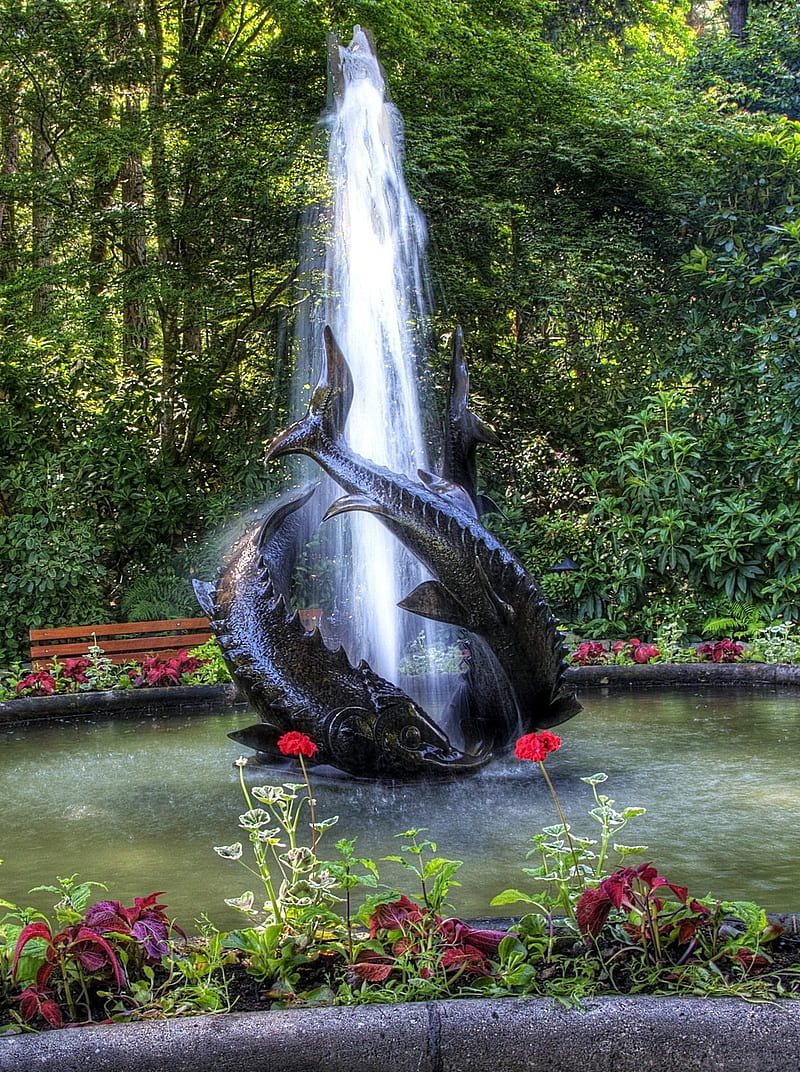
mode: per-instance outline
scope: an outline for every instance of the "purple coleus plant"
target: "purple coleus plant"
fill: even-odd
[[[172,932],[186,938],[183,930],[170,922],[165,913],[165,906],[157,902],[160,892],[143,898],[135,898],[133,906],[128,909],[118,901],[102,901],[88,908],[81,919],[56,933],[45,919],[35,921],[22,928],[16,943],[12,966],[12,978],[17,978],[23,953],[30,942],[37,940],[43,941],[43,951],[37,951],[37,960],[41,960],[35,975],[35,982],[26,987],[18,997],[21,1016],[29,1023],[39,1014],[51,1028],[93,1018],[91,992],[99,987],[112,986],[123,992],[129,985],[129,975],[144,964],[157,965],[169,951],[169,937]],[[80,980],[81,1005],[74,998],[69,982],[70,978]]]
[[[165,906],[156,901],[162,895],[159,891],[144,898],[135,897],[133,907],[127,908],[118,901],[101,901],[88,908],[84,916],[84,921],[87,926],[103,934],[111,933],[134,939],[142,946],[146,961],[156,965],[169,950],[169,936],[173,931],[185,939],[185,934],[181,928],[171,922],[165,913]]]

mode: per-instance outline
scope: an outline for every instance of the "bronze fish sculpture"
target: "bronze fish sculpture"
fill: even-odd
[[[306,733],[318,747],[312,763],[326,764],[360,778],[406,778],[410,776],[456,773],[475,770],[492,758],[489,748],[473,755],[452,746],[448,737],[426,713],[398,687],[374,673],[365,661],[353,667],[344,649],[329,650],[318,628],[307,634],[297,614],[292,612],[272,579],[280,571],[291,533],[292,519],[313,494],[314,488],[295,494],[276,507],[236,543],[214,583],[194,582],[198,600],[208,615],[233,678],[263,721],[228,736],[256,750],[263,761],[278,758],[277,739],[290,729]]]

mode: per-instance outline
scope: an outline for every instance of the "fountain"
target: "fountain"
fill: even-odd
[[[328,780],[317,791],[348,800],[355,833],[375,834],[363,817],[390,811],[392,823],[424,822],[432,811],[448,822],[453,852],[478,845],[473,870],[492,858],[491,888],[459,910],[479,912],[502,881],[496,843],[511,830],[521,839],[505,848],[517,870],[530,830],[542,826],[543,796],[501,756],[517,733],[560,723],[580,710],[564,676],[562,639],[531,578],[477,520],[473,465],[475,442],[490,435],[467,408],[468,383],[460,335],[456,332],[443,472],[434,478],[412,432],[406,459],[384,456],[345,421],[363,403],[376,422],[355,356],[361,338],[337,303],[350,284],[342,280],[330,289],[326,303],[325,360],[307,415],[272,441],[271,457],[305,451],[347,494],[334,502],[330,483],[292,488],[236,545],[215,584],[197,586],[235,677],[263,721],[228,734],[271,761],[279,734],[297,728],[313,737],[326,764],[352,777]],[[448,1069],[531,1067],[530,1061],[568,1072],[590,1065],[602,1072],[711,1066],[731,1072],[793,1068],[800,1021],[788,1008],[758,1008],[729,1000],[716,1009],[702,1000],[629,997],[591,1000],[579,1012],[532,999],[441,1001],[369,1008],[296,1010],[233,1017],[118,1025],[3,1039],[0,1069],[84,1067],[104,1072],[126,1068],[238,1069],[265,1063],[299,1071],[321,1065],[344,1072],[373,1067]],[[791,861],[792,806],[781,761],[796,751],[799,722],[784,697],[748,697],[743,713],[696,693],[674,708],[670,696],[654,694],[606,717],[582,720],[553,774],[562,794],[595,765],[600,750],[617,792],[663,816],[657,856],[671,868],[670,848],[678,866],[723,877],[723,896],[753,896],[781,908],[798,883],[787,867],[782,888],[764,876],[764,851]],[[214,738],[221,719],[211,716],[209,753],[181,746],[168,717],[145,723],[81,727],[75,752],[66,759],[63,727],[35,727],[29,734],[33,752],[21,764],[13,728],[3,753],[8,802],[21,809],[5,823],[32,848],[31,814],[47,815],[37,852],[54,845],[60,870],[76,851],[85,870],[87,849],[113,847],[110,863],[125,861],[135,896],[154,852],[151,836],[160,822],[167,857],[174,863],[181,840],[175,819],[188,812],[190,837],[209,853],[216,802],[198,771],[220,754]],[[404,635],[437,636],[431,621],[462,629],[470,651],[466,671],[444,715],[432,716],[394,684]],[[332,623],[307,631],[286,600],[299,547],[322,515],[344,535],[331,556],[343,570]],[[374,56],[359,32],[338,67],[344,115],[349,77],[370,98],[371,142],[385,147],[391,124],[375,105],[383,93]],[[396,340],[376,299],[363,326],[377,326],[365,352],[382,367]],[[397,783],[399,777],[473,771],[478,782],[428,785],[424,794]],[[371,208],[360,216],[351,203],[333,213],[350,235],[377,218]],[[676,845],[674,799],[700,802]],[[192,882],[209,889],[204,857],[183,862]],[[349,292],[363,297],[382,243]],[[738,855],[744,841],[754,864],[745,890]],[[180,912],[186,921],[198,906],[193,888]],[[152,764],[143,759],[143,736],[156,741]],[[398,301],[404,321],[415,320],[420,308]],[[399,215],[398,173],[393,172],[394,210]],[[74,802],[65,790],[69,775],[80,795]],[[639,793],[661,788],[660,800],[643,800]],[[395,424],[394,401],[379,423]],[[360,639],[376,671],[352,645]],[[742,813],[753,813],[749,831],[743,836]],[[740,759],[758,753],[758,768]],[[418,615],[410,631],[402,615]],[[166,868],[159,858],[154,887]]]
[[[357,777],[400,777],[474,771],[508,748],[518,735],[559,724],[581,709],[564,680],[566,648],[545,600],[524,567],[478,520],[479,497],[474,482],[475,446],[493,435],[468,407],[468,378],[460,330],[455,333],[442,471],[431,474],[417,384],[426,328],[424,223],[403,182],[401,122],[388,102],[380,66],[364,32],[357,26],[350,46],[333,48],[335,93],[325,121],[330,137],[329,175],[332,192],[327,225],[324,295],[312,305],[324,313],[299,333],[308,344],[298,363],[304,381],[311,359],[322,351],[323,363],[305,416],[273,438],[267,457],[308,455],[328,475],[321,487],[296,487],[235,545],[215,583],[195,583],[199,602],[210,618],[233,677],[262,719],[260,723],[235,732],[235,739],[255,749],[261,762],[278,758],[277,740],[289,730],[302,730],[317,746],[315,761]],[[419,633],[434,647],[443,628],[459,630],[467,653],[463,676],[444,711],[432,715],[396,684],[404,644]],[[309,634],[289,603],[292,575],[302,544],[321,516],[328,559],[337,564],[333,631],[323,618]]]

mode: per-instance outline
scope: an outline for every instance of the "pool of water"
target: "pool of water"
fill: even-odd
[[[52,906],[53,895],[29,893],[31,887],[73,874],[107,884],[109,896],[124,901],[162,889],[170,912],[188,929],[204,913],[221,928],[243,921],[223,900],[254,886],[240,864],[218,858],[211,847],[241,839],[236,820],[243,808],[234,761],[241,750],[226,734],[253,721],[252,713],[238,710],[218,714],[170,715],[102,721],[78,720],[0,730],[0,783],[3,787],[3,821],[0,830],[0,898],[44,908]],[[800,753],[800,695],[773,691],[689,690],[604,695],[589,689],[581,696],[585,711],[561,728],[564,744],[547,766],[575,832],[591,834],[597,827],[587,816],[592,791],[579,778],[602,771],[610,776],[603,789],[622,806],[644,806],[648,813],[630,823],[619,840],[649,846],[647,855],[671,881],[688,885],[694,894],[755,900],[774,912],[799,909],[800,859],[797,819],[800,803],[797,758]],[[442,855],[466,861],[450,900],[455,912],[469,917],[491,914],[489,899],[506,886],[532,889],[521,870],[532,833],[558,820],[538,767],[508,758],[466,779],[420,785],[382,785],[319,777],[314,781],[319,816],[340,815],[339,824],[325,836],[332,853],[337,837],[358,837],[358,855],[377,858],[399,851],[394,835],[411,827],[425,827]],[[250,784],[296,780],[282,771],[247,770]],[[381,874],[389,884],[407,881],[395,864],[384,863]]]

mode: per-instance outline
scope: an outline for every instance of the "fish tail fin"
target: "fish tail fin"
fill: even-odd
[[[192,583],[197,601],[201,609],[207,617],[212,618],[215,616],[214,600],[214,591],[215,585],[211,582],[204,581],[193,579]]]
[[[308,409],[304,417],[276,435],[267,447],[266,460],[287,454],[304,453],[314,457],[319,453],[324,442],[334,442],[342,437],[353,397],[353,384],[351,372],[329,326],[324,328],[325,362],[320,378],[313,392]]]
[[[458,326],[454,334],[453,342],[449,395],[449,411],[452,420],[459,424],[466,444],[471,448],[479,442],[497,446],[501,444],[496,431],[469,408],[469,397],[470,383],[468,367],[464,352],[464,340],[462,328]]]

